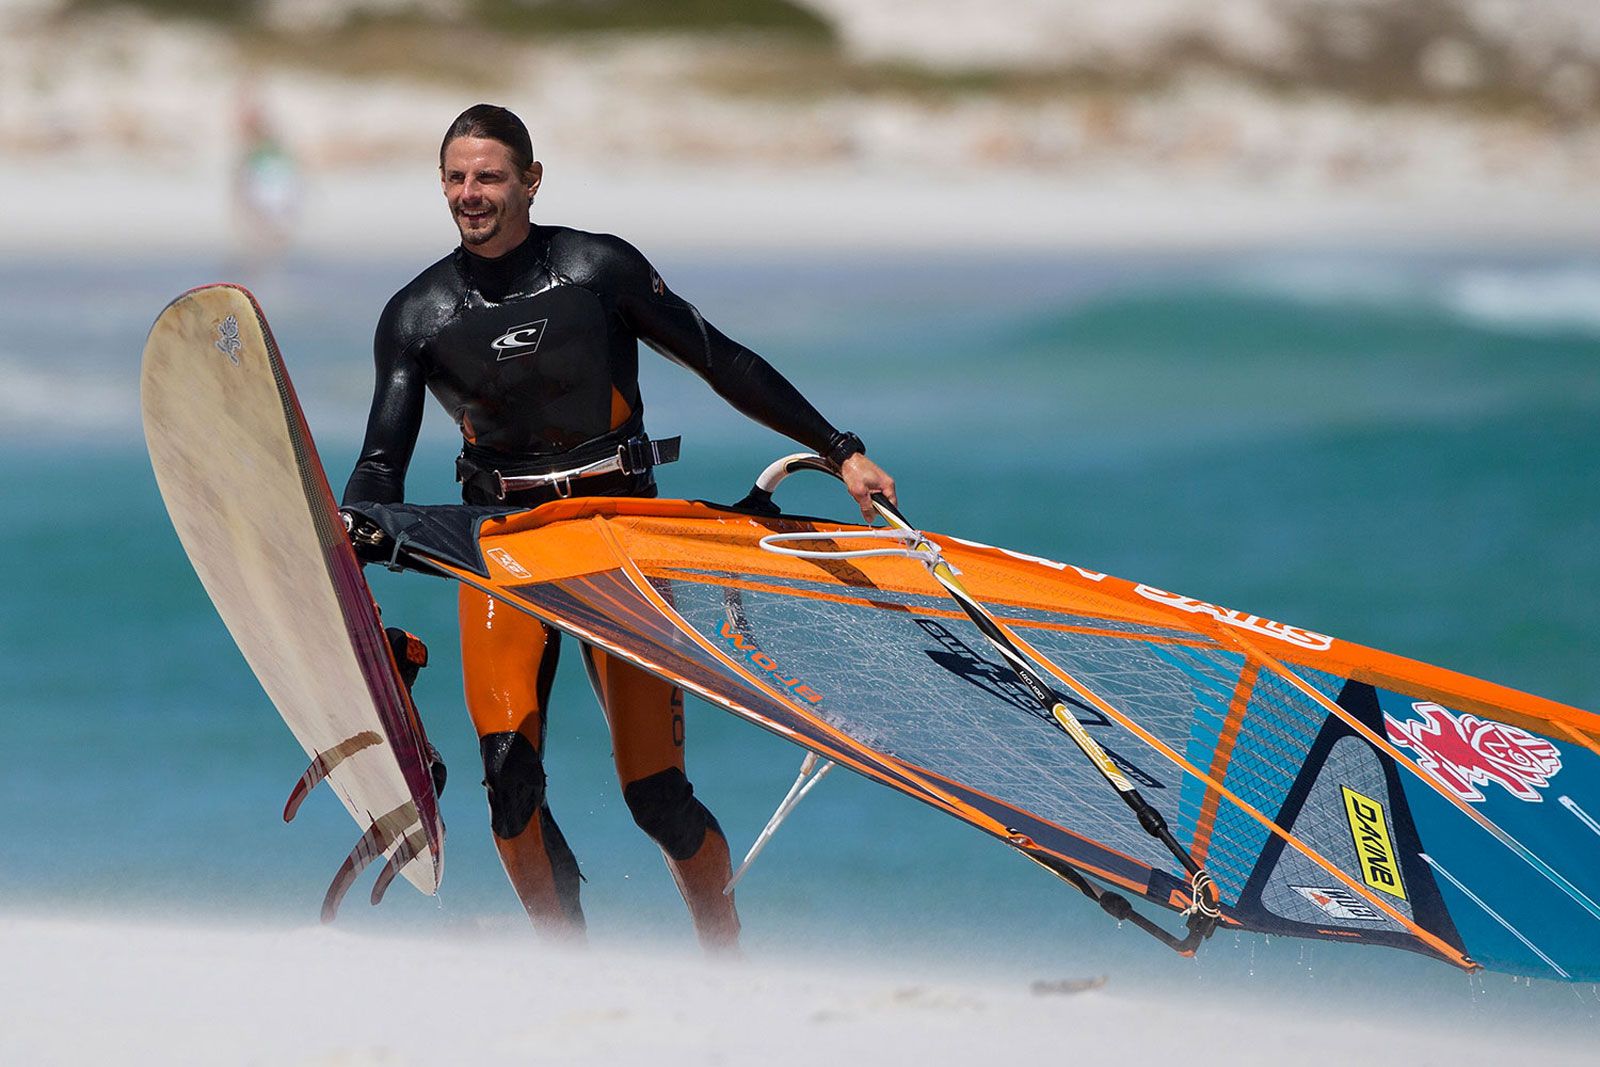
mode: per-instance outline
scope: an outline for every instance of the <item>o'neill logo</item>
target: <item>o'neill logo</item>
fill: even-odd
[[[530,354],[536,351],[542,338],[548,319],[542,319],[537,321],[517,326],[491,341],[491,346],[498,353],[497,360],[505,360]]]
[[[1519,728],[1465,714],[1459,716],[1436,703],[1422,701],[1411,706],[1423,719],[1398,720],[1385,714],[1386,732],[1391,743],[1413,750],[1418,766],[1453,794],[1472,803],[1482,802],[1486,797],[1478,787],[1493,782],[1524,802],[1542,802],[1541,791],[1562,768],[1560,752],[1553,743]]]

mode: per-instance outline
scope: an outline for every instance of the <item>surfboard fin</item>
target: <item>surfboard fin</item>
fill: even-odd
[[[376,820],[361,837],[335,875],[325,896],[321,911],[322,923],[332,922],[343,899],[359,875],[376,859],[386,852],[403,829],[418,822],[415,802],[407,802]]]
[[[389,886],[395,879],[403,868],[415,858],[426,846],[426,831],[419,825],[405,838],[390,856],[388,861],[378,875],[371,892],[370,902],[374,907],[381,902]]]
[[[307,796],[331,771],[351,755],[381,742],[381,738],[375,731],[363,731],[316,755],[293,788],[283,811],[283,819],[286,823],[292,821]]]

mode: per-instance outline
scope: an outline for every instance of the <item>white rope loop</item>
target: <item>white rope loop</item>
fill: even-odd
[[[940,561],[941,555],[917,530],[875,529],[830,532],[808,531],[770,534],[760,539],[759,546],[764,550],[778,554],[807,559],[842,559],[880,557],[903,557],[917,560],[929,566]],[[813,549],[794,546],[788,542],[810,542],[860,540],[895,541],[894,547],[851,549]],[[926,549],[914,547],[920,543],[931,545]]]
[[[1221,919],[1220,905],[1211,903],[1211,894],[1208,890],[1215,891],[1215,882],[1207,872],[1202,869],[1193,875],[1190,880],[1192,903],[1180,914],[1187,916],[1197,912],[1209,919]],[[1220,902],[1220,893],[1217,894]]]

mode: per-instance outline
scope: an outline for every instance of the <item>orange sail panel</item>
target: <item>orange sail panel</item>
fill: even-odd
[[[1058,695],[1215,878],[1226,925],[1268,933],[1369,943],[1417,951],[1461,967],[1594,981],[1600,970],[1600,718],[1579,709],[1176,593],[1011,551],[928,533],[969,590],[1058,684]],[[1058,870],[1063,865],[1164,908],[1189,900],[1187,873],[1138,821],[919,561],[904,557],[800,558],[762,550],[760,539],[773,533],[852,532],[861,526],[747,512],[687,501],[585,498],[499,516],[461,508],[372,508],[381,526],[400,535],[410,564],[468,582],[832,760],[964,820]]]

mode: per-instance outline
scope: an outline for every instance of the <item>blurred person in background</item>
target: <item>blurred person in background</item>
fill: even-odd
[[[276,263],[288,248],[299,209],[301,194],[300,173],[291,153],[276,132],[257,96],[247,88],[240,96],[237,113],[238,153],[233,186],[234,219],[243,263],[253,265]]]
[[[342,498],[346,504],[400,502],[428,391],[451,413],[464,439],[456,470],[467,503],[531,508],[567,495],[656,496],[653,466],[676,458],[678,441],[651,441],[645,433],[638,379],[638,341],[697,373],[740,412],[833,461],[869,522],[871,493],[895,494],[892,479],[868,458],[858,436],[837,430],[771,364],[721,333],[671,290],[641,253],[619,237],[530,222],[530,211],[544,174],[524,123],[505,108],[480,103],[454,120],[440,145],[440,182],[462,244],[398,292],[383,311],[374,338],[377,382],[364,445]],[[577,861],[550,812],[542,760],[560,633],[463,585],[458,601],[466,701],[480,741],[493,834],[504,867],[534,926],[557,937],[583,938]],[[730,893],[730,850],[715,818],[697,798],[685,773],[682,692],[670,683],[590,646],[579,650],[610,727],[616,770],[632,817],[658,844],[707,950],[736,949],[740,925]],[[610,469],[580,476],[575,470],[607,460]]]

